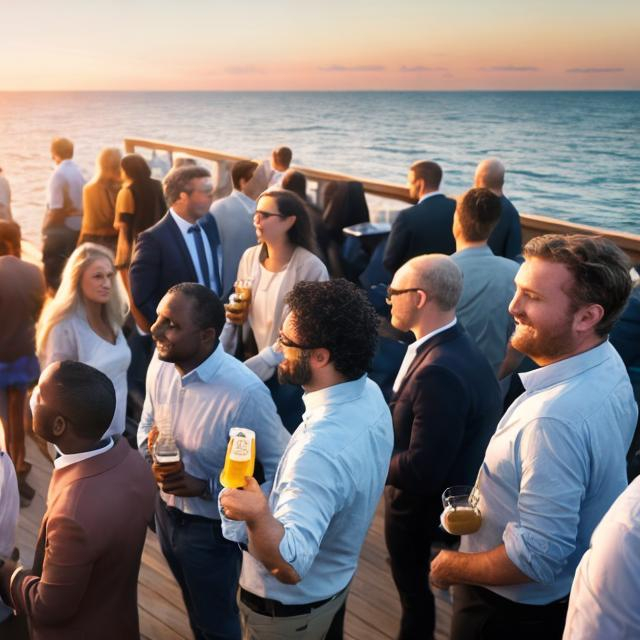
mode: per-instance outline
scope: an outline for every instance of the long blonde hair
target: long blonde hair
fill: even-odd
[[[107,258],[113,267],[114,261],[114,255],[107,247],[94,243],[84,243],[75,249],[69,258],[64,268],[60,286],[54,298],[45,306],[38,323],[36,337],[37,352],[40,357],[44,354],[50,332],[54,326],[77,311],[83,302],[83,295],[81,289],[82,278],[89,265],[98,259]],[[114,277],[110,299],[104,306],[105,319],[116,336],[121,329],[128,312],[128,301],[123,285],[118,277]]]
[[[102,149],[97,157],[95,167],[95,172],[90,182],[92,184],[101,181],[121,182],[121,164],[122,154],[119,148],[113,147],[107,147]]]

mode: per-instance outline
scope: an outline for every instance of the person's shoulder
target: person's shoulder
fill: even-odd
[[[164,235],[167,231],[168,227],[173,221],[169,213],[166,213],[161,219],[152,226],[138,235],[138,240],[143,239],[150,239],[154,238],[158,239]]]

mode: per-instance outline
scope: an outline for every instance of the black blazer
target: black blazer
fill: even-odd
[[[134,303],[138,309],[151,324],[155,321],[157,305],[170,287],[183,282],[197,282],[197,275],[186,244],[177,225],[168,212],[158,223],[138,236],[135,246],[129,275],[131,291]],[[216,256],[219,243],[218,229],[214,218],[207,214],[200,223],[212,250],[212,254]]]
[[[390,506],[397,515],[409,514],[412,510],[428,508],[437,514],[441,511],[441,494],[447,487],[457,485],[473,485],[489,441],[495,430],[501,414],[501,395],[498,383],[489,363],[463,329],[457,325],[433,337],[421,346],[391,403],[395,440],[387,483],[397,489]]]
[[[522,254],[522,243],[521,226],[519,214],[517,210],[505,195],[500,196],[501,206],[501,216],[496,226],[493,230],[488,240],[488,244],[495,255],[500,256],[514,260]]]
[[[385,251],[383,262],[386,269],[392,273],[410,259],[419,255],[433,253],[443,253],[449,255],[455,252],[456,248],[452,230],[453,218],[456,206],[455,200],[440,194],[428,198],[422,202],[400,212],[392,226]]]

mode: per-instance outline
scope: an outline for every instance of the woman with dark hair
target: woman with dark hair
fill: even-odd
[[[227,305],[227,322],[221,334],[221,340],[226,352],[238,353],[238,346],[244,347],[242,356],[252,355],[258,351],[259,355],[246,364],[263,380],[267,381],[274,377],[273,384],[277,385],[274,375],[281,357],[273,349],[283,322],[288,313],[285,297],[298,281],[324,281],[329,279],[326,267],[315,254],[315,238],[306,205],[300,197],[290,191],[280,190],[268,190],[258,200],[254,220],[258,245],[247,249],[240,260],[237,277],[238,281],[250,281],[251,299],[248,307],[238,312],[233,311],[233,305]],[[242,340],[239,346],[238,337]]]
[[[115,265],[123,275],[127,273],[135,240],[140,233],[152,226],[166,213],[166,206],[161,183],[157,180],[151,178],[151,171],[145,159],[140,154],[128,154],[122,158],[121,167],[125,184],[119,191],[116,201],[114,226],[119,232],[116,252]]]

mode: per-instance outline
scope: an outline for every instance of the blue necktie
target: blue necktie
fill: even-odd
[[[188,233],[193,233],[195,241],[198,258],[200,265],[200,269],[203,275],[204,283],[207,288],[211,289],[210,274],[205,252],[204,243],[202,237],[202,230],[199,225],[195,224],[188,229]],[[213,258],[215,262],[215,254]]]

